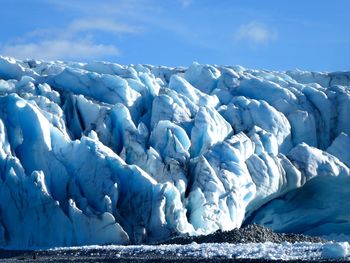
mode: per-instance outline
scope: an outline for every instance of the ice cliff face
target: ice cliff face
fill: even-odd
[[[350,197],[350,118],[350,72],[324,73],[297,71],[278,72],[251,70],[238,67],[201,65],[194,62],[189,68],[173,68],[136,65],[126,66],[103,62],[83,63],[46,62],[29,60],[23,62],[0,56],[0,247],[62,246],[115,243],[120,244],[150,242],[181,233],[202,234],[239,227],[245,222],[257,222],[278,230],[313,234],[350,233],[350,207],[346,204]]]

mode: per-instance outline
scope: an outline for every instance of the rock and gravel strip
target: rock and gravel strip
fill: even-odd
[[[218,231],[210,235],[196,236],[195,237],[187,236],[175,237],[169,240],[163,241],[158,244],[189,244],[193,242],[200,243],[259,243],[268,242],[277,243],[288,242],[290,243],[303,242],[322,243],[326,241],[323,238],[308,236],[300,234],[295,234],[275,233],[270,229],[256,224],[252,224],[242,228],[229,231]]]

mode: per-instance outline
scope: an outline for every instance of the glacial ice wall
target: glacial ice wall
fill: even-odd
[[[219,229],[229,230],[251,222],[263,224],[277,230],[321,235],[326,234],[350,234],[350,210],[346,203],[350,198],[350,72],[337,72],[331,73],[296,71],[280,72],[248,69],[238,66],[216,66],[194,63],[188,68],[175,68],[138,65],[123,66],[106,62],[78,63],[66,62],[22,61],[0,56],[0,246],[18,248],[64,246],[92,244],[122,244],[152,242],[183,233],[194,235],[211,233]]]

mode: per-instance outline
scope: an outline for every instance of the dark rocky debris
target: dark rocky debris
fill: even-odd
[[[200,243],[225,243],[223,242],[232,243],[257,243],[270,242],[277,243],[288,242],[292,243],[299,242],[325,242],[325,240],[319,237],[315,237],[299,234],[295,234],[275,233],[270,229],[256,224],[252,224],[239,229],[235,229],[230,231],[218,231],[214,233],[209,235],[197,236],[194,237],[188,236],[175,237],[169,240],[163,241],[158,244],[189,244],[193,242]]]

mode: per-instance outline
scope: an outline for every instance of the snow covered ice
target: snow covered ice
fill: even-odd
[[[130,244],[159,241],[184,232],[193,235],[211,233],[219,229],[229,230],[251,222],[262,224],[278,231],[322,235],[350,235],[350,209],[347,204],[350,199],[350,119],[350,72],[308,72],[299,70],[282,72],[246,69],[239,66],[217,66],[194,63],[187,68],[175,68],[140,65],[124,66],[106,62],[80,63],[66,62],[22,61],[0,56],[0,246],[21,248],[105,244]],[[341,250],[337,248],[328,248],[326,256]]]

